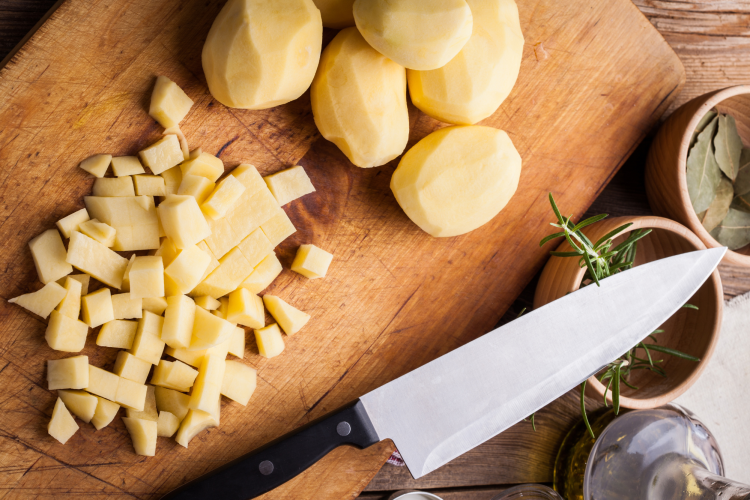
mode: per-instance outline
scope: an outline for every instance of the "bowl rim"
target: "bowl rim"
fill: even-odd
[[[681,137],[678,155],[678,179],[680,198],[684,210],[687,214],[690,229],[709,247],[724,247],[706,231],[693,208],[688,191],[686,176],[687,162],[692,136],[698,124],[708,111],[727,99],[740,95],[746,94],[750,95],[750,85],[739,85],[720,90],[710,94],[706,101],[693,113]],[[734,260],[742,265],[750,267],[750,256],[727,249],[727,253]]]

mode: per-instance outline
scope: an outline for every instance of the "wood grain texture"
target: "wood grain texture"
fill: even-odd
[[[485,124],[506,129],[525,161],[519,191],[500,217],[473,233],[452,239],[433,239],[421,232],[400,210],[387,187],[395,164],[365,171],[351,166],[340,151],[316,134],[307,94],[293,103],[266,111],[229,110],[208,95],[200,64],[200,48],[222,1],[69,0],[60,6],[0,73],[0,238],[4,242],[0,263],[0,294],[4,300],[39,287],[26,242],[81,205],[93,182],[75,165],[92,153],[132,154],[157,138],[162,131],[145,113],[155,74],[166,74],[197,102],[182,125],[190,144],[220,155],[228,167],[250,161],[266,174],[296,163],[304,165],[318,191],[286,207],[299,232],[282,245],[278,254],[287,269],[299,243],[314,243],[336,255],[326,280],[309,281],[286,270],[269,290],[314,315],[306,331],[288,339],[285,354],[270,361],[260,357],[251,339],[246,362],[258,369],[258,389],[247,408],[223,402],[221,427],[200,434],[186,451],[170,440],[160,440],[156,459],[135,456],[120,419],[98,433],[86,425],[63,447],[44,432],[55,397],[45,389],[45,360],[64,356],[48,349],[43,340],[44,323],[1,301],[0,382],[6,390],[0,399],[1,487],[10,497],[101,496],[155,498],[170,489],[334,409],[364,393],[471,340],[491,329],[546,258],[536,243],[547,230],[546,192],[551,191],[570,212],[582,213],[675,98],[684,79],[681,66],[671,50],[628,0],[592,0],[519,2],[526,43],[520,80],[513,94]],[[539,414],[545,429],[535,434],[523,423],[496,438],[503,460],[486,465],[485,481],[495,481],[504,462],[503,476],[526,482],[550,475],[550,459],[564,430],[574,421],[578,405],[566,396]],[[354,498],[391,452],[389,442],[362,452],[343,448],[266,498]],[[411,108],[411,144],[442,125]],[[94,365],[111,368],[116,352],[87,346],[84,350]],[[457,468],[470,467],[471,453],[457,460]],[[425,477],[437,486],[453,486],[444,479]]]

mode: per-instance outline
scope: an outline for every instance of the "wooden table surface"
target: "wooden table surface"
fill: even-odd
[[[680,57],[687,72],[687,84],[672,109],[692,98],[712,90],[743,83],[750,83],[750,0],[633,0],[636,4],[668,41]],[[489,500],[508,485],[523,482],[551,482],[551,466],[539,466],[539,459],[528,464],[509,464],[501,449],[509,444],[495,439],[418,481],[412,481],[405,468],[386,465],[359,498],[368,499],[386,499],[395,490],[417,487],[433,491],[447,500]],[[608,213],[614,216],[651,214],[644,188],[644,163],[649,144],[647,140],[623,167],[587,213]],[[56,2],[52,0],[0,0],[0,58],[13,49]],[[565,426],[573,424],[577,417],[577,405],[574,395],[568,394],[540,412],[537,420],[539,449],[534,451],[547,458],[550,465]],[[722,265],[721,272],[726,297],[731,297],[750,290],[750,272]],[[511,319],[520,309],[531,305],[536,280],[533,279],[503,320]],[[552,414],[556,417],[554,426],[545,416]]]

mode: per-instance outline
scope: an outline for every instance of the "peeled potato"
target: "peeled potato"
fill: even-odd
[[[404,68],[380,54],[369,45],[356,28],[348,28],[340,31],[323,52],[319,68],[311,87],[311,102],[315,122],[323,137],[335,143],[356,166],[366,168],[383,165],[401,154],[406,146],[409,134],[409,124],[406,97],[406,80]]]
[[[472,31],[472,13],[466,0],[355,0],[353,10],[356,26],[370,45],[385,56],[406,68],[418,70],[428,70],[440,68],[449,62],[460,51],[470,38]]]
[[[322,42],[322,23],[319,11],[312,0],[229,0],[222,9],[211,27],[202,51],[202,64],[211,94],[219,101],[229,107],[249,109],[265,109],[286,103],[297,98],[307,90],[314,76],[319,60]]]
[[[354,0],[313,0],[315,4],[321,12],[323,26],[328,28],[339,29],[354,26],[355,24],[353,13],[353,6]]]
[[[460,52],[443,67],[428,71],[407,70],[407,76],[410,95],[415,106],[427,114],[441,121],[456,124],[473,124],[491,115],[509,95],[517,80],[521,64],[524,41],[520,25],[518,10],[514,0],[466,0],[471,8],[474,18],[473,31],[470,39]]]
[[[522,160],[507,134],[494,128],[481,126],[454,126],[441,129],[422,139],[403,156],[391,180],[391,188],[399,204],[410,219],[426,232],[435,237],[448,237],[463,234],[478,228],[489,221],[503,209],[516,191],[520,176]]]

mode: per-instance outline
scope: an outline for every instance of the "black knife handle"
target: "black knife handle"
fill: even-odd
[[[364,449],[380,440],[361,401],[357,400],[355,403],[326,416],[263,447],[239,458],[176,489],[165,496],[163,500],[201,500],[209,498],[220,498],[224,500],[243,500],[256,497],[271,490],[298,475],[340,445],[353,445]]]

